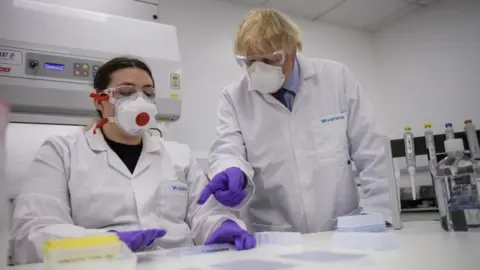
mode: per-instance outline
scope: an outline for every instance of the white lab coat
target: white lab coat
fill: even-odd
[[[308,59],[298,54],[301,77],[301,85],[294,101],[292,112],[272,96],[251,90],[246,77],[227,87],[222,94],[218,112],[219,121],[217,130],[218,136],[211,149],[209,178],[229,167],[240,167],[249,179],[248,198],[240,208],[246,206],[246,221],[252,231],[295,231],[303,233],[310,233],[334,229],[337,217],[363,212],[374,212],[383,214],[388,221],[391,215],[387,176],[388,170],[383,138],[374,119],[372,107],[365,97],[359,85],[344,64],[326,60]],[[353,160],[359,172],[360,180],[365,196],[363,203],[364,208],[359,206],[359,197],[350,160]]]
[[[116,230],[134,230],[150,228],[166,229],[167,234],[156,241],[153,248],[160,247],[167,248],[197,244],[203,244],[214,230],[226,219],[232,219],[245,229],[245,224],[230,213],[230,209],[220,205],[215,199],[210,199],[203,207],[197,204],[199,194],[207,183],[207,179],[199,166],[191,156],[188,146],[172,142],[165,142],[160,138],[146,133],[143,137],[143,150],[132,175],[115,152],[109,148],[100,131],[95,135],[90,131],[51,138],[43,144],[34,159],[30,171],[29,178],[25,180],[22,190],[15,203],[12,234],[14,243],[15,262],[19,264],[37,262],[43,258],[42,248],[45,240],[69,237],[80,237],[89,232]]]

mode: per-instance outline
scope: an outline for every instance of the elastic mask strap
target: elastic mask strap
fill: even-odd
[[[101,94],[91,93],[89,96],[94,99],[97,100],[104,101],[108,101],[110,97],[106,94]]]
[[[105,124],[109,123],[113,123],[114,121],[112,117],[108,117],[108,118],[101,119],[95,126],[93,130],[93,134],[96,134],[96,130],[99,128],[102,128]]]
[[[92,93],[88,96],[96,100],[103,101],[108,101],[113,104],[115,101],[115,99],[106,94],[102,94]],[[95,131],[99,128],[103,127],[105,124],[114,122],[112,118],[110,117],[102,119],[101,120],[97,122],[97,123],[93,129],[93,134],[94,134],[98,133]]]

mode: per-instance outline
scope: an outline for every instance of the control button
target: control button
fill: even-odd
[[[38,67],[38,61],[34,60],[30,60],[29,63],[29,67],[32,69],[34,69]]]
[[[80,64],[79,63],[75,63],[74,68],[76,69],[80,69]]]
[[[75,71],[75,76],[80,76],[80,71],[78,70]]]
[[[94,71],[98,71],[99,67],[99,66],[94,65],[93,68]]]
[[[84,71],[83,74],[83,76],[88,77],[89,76],[88,72]]]
[[[86,64],[83,64],[82,69],[84,70],[88,70],[89,68],[90,67]]]

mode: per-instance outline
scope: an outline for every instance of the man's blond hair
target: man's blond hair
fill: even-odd
[[[275,9],[254,9],[248,13],[247,17],[240,25],[238,29],[234,49],[236,55],[243,55],[249,52],[254,52],[269,53],[282,50],[289,52],[295,50],[301,51],[302,47],[302,43],[300,39],[300,31],[298,26],[288,17]]]

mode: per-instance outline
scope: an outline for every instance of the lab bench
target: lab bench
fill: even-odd
[[[250,260],[261,260],[292,265],[292,267],[282,269],[317,269],[342,270],[351,269],[359,270],[363,269],[400,270],[406,269],[413,270],[424,270],[428,269],[443,270],[457,269],[462,270],[479,270],[478,259],[480,255],[480,233],[471,232],[451,233],[442,230],[438,222],[430,221],[421,222],[405,222],[402,230],[394,231],[395,237],[398,243],[398,249],[386,251],[357,251],[335,250],[331,248],[332,232],[326,232],[303,235],[304,243],[300,246],[262,246],[252,250],[238,252],[234,251],[227,251],[197,255],[189,255],[182,257],[162,257],[162,260],[142,262],[137,265],[137,270],[167,269],[199,270],[204,269],[241,269],[239,268],[212,268],[212,265],[228,262],[238,262],[238,266],[245,266]],[[365,255],[356,259],[328,260],[318,262],[303,260],[288,259],[280,256],[287,254],[307,252],[313,251],[338,252],[345,254],[360,254]],[[8,270],[43,270],[43,264],[10,267]],[[261,269],[269,270],[269,268],[256,268],[252,265],[249,270]],[[107,266],[102,270],[113,270],[116,268]]]

